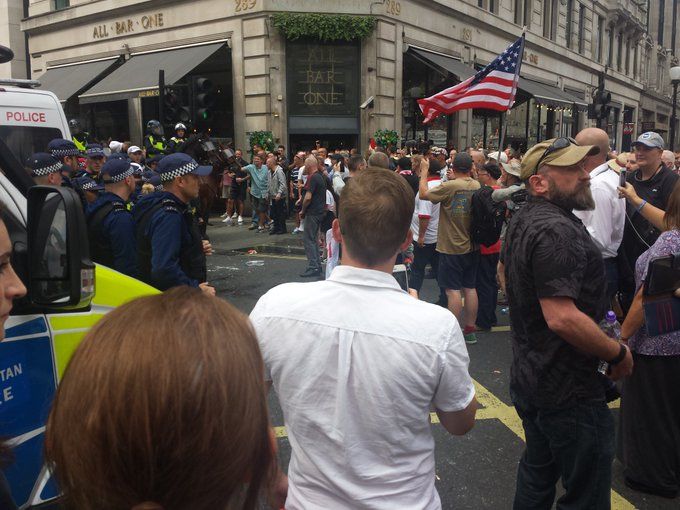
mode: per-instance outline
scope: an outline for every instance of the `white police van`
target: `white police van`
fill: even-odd
[[[20,509],[39,508],[55,500],[58,491],[43,460],[43,439],[46,421],[57,384],[72,354],[86,332],[109,310],[131,299],[159,291],[141,282],[90,261],[85,221],[80,200],[71,189],[35,185],[22,164],[32,153],[45,151],[48,142],[55,138],[70,138],[66,117],[54,93],[33,88],[35,81],[0,80],[0,214],[8,229],[13,247],[12,264],[29,291],[27,296],[16,303],[5,325],[5,340],[0,343],[0,438],[13,448],[14,460],[4,469],[14,501]]]

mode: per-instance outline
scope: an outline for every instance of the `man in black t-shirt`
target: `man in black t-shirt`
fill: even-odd
[[[628,202],[626,212],[627,218],[620,253],[621,262],[625,265],[623,273],[628,276],[621,286],[624,290],[624,307],[628,307],[632,301],[635,290],[633,276],[636,261],[640,255],[656,242],[661,232],[645,219],[640,212],[647,203],[660,209],[665,210],[669,198],[679,176],[663,164],[661,157],[663,152],[664,140],[657,132],[645,132],[633,143],[638,169],[627,176],[627,180],[634,188],[639,197],[645,201],[637,208]]]
[[[304,222],[304,245],[309,267],[299,276],[304,277],[315,277],[321,275],[321,262],[317,240],[320,226],[325,216],[326,194],[327,187],[324,175],[319,170],[319,164],[317,159],[312,156],[305,159],[305,168],[307,175],[306,191],[301,206],[300,217]]]
[[[519,463],[514,508],[552,508],[556,484],[561,477],[566,491],[556,505],[573,508],[610,508],[611,467],[614,451],[614,421],[606,403],[604,387],[598,373],[599,360],[610,363],[612,380],[632,372],[632,357],[626,346],[606,336],[597,325],[607,311],[605,275],[602,257],[584,226],[571,210],[592,210],[594,205],[584,158],[599,152],[598,146],[578,146],[565,137],[540,143],[527,152],[521,164],[521,175],[529,194],[529,201],[510,221],[501,258],[505,268],[512,334],[513,357],[510,392],[525,431],[526,449]]]

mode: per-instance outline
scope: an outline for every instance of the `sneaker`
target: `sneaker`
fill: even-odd
[[[292,232],[292,234],[296,234],[300,233],[300,230],[297,226]]]
[[[235,211],[232,216],[232,219],[235,220],[236,220],[236,219],[238,215],[239,214]]]
[[[265,228],[261,227],[257,227],[257,233],[261,233],[265,232]]]
[[[228,216],[228,213],[226,212],[220,216],[220,218],[224,218]]]
[[[475,333],[474,332],[470,332],[472,333],[465,334],[464,337],[466,344],[476,344],[477,342],[477,338]]]
[[[222,220],[222,223],[225,223],[227,225],[231,225],[232,223],[232,219],[229,215]]]
[[[248,229],[248,230],[252,230],[251,231],[256,229],[259,227],[255,224],[252,224]]]
[[[243,220],[242,216],[239,215],[237,221],[238,225],[242,225],[243,224]]]

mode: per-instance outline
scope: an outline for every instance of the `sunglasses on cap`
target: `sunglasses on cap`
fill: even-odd
[[[552,153],[556,151],[564,149],[572,145],[579,145],[576,140],[571,137],[562,137],[558,138],[547,148],[539,159],[533,171],[532,175],[536,174],[543,160]]]

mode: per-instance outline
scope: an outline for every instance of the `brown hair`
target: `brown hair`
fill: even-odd
[[[58,388],[47,426],[45,452],[70,507],[81,509],[129,509],[141,504],[156,503],[165,510],[194,509],[255,508],[260,490],[269,485],[274,463],[264,383],[264,367],[255,334],[246,316],[224,301],[204,295],[200,290],[180,286],[164,294],[141,298],[124,305],[105,316],[87,335],[75,353]]]
[[[668,230],[680,229],[680,179],[675,185],[670,195],[664,216],[664,225],[667,231]]]
[[[347,251],[360,262],[369,266],[374,266],[387,260],[394,255],[405,240],[411,223],[415,201],[414,193],[403,177],[387,170],[374,168],[369,168],[348,181],[342,192],[342,199],[339,204],[339,219],[343,242]]]

